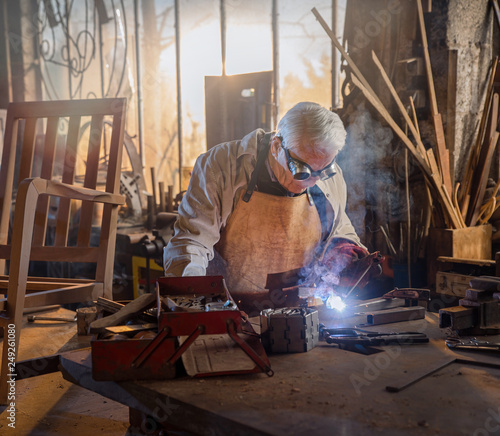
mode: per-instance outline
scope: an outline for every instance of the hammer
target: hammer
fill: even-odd
[[[32,323],[36,321],[50,321],[71,322],[76,322],[77,318],[75,314],[75,316],[70,318],[68,317],[56,317],[44,316],[32,315],[28,315],[28,322]]]

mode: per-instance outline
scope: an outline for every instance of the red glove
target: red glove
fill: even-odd
[[[320,267],[316,272],[319,272],[323,281],[331,285],[339,285],[342,287],[353,287],[366,270],[366,264],[358,264],[357,261],[369,255],[367,250],[349,241],[341,240],[336,243],[328,247],[323,258],[319,263]],[[380,275],[381,269],[379,264],[374,262],[369,270],[364,276],[357,286],[362,289],[373,277]]]

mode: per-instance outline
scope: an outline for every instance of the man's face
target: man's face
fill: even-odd
[[[287,165],[287,158],[280,139],[274,135],[271,143],[269,160],[271,168],[276,178],[280,184],[290,192],[297,194],[304,192],[308,188],[314,186],[320,178],[319,176],[311,176],[304,180],[296,180]],[[291,158],[300,160],[310,166],[313,171],[318,171],[323,169],[329,165],[335,158],[335,153],[329,153],[325,155],[317,155],[309,146],[301,144],[299,147],[293,150],[288,150]]]

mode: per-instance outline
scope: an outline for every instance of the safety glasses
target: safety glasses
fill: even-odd
[[[284,150],[287,161],[287,165],[294,178],[294,179],[303,181],[311,177],[318,177],[322,180],[326,180],[330,178],[336,174],[335,162],[335,158],[330,164],[321,170],[315,171],[306,163],[298,159],[292,158],[290,154],[288,149],[284,145],[282,138],[281,140],[281,146]]]

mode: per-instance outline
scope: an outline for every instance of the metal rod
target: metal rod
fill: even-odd
[[[220,21],[221,43],[221,52],[222,72],[222,76],[226,76],[226,21],[225,4],[225,0],[220,0]]]
[[[140,27],[139,18],[139,11],[138,0],[134,0],[134,17],[135,37],[136,59],[137,92],[137,102],[138,124],[139,157],[140,156],[142,169],[145,169],[145,160],[144,137],[143,103],[142,82],[141,56],[139,32]]]
[[[351,288],[346,295],[345,294],[344,300],[348,298],[348,297],[361,281],[363,279],[370,269],[372,265],[373,264],[369,264],[365,271],[363,273],[356,282]]]
[[[12,81],[11,58],[10,55],[9,32],[9,22],[8,17],[7,2],[2,2],[3,12],[4,41],[5,45],[5,60],[7,80],[8,102],[13,102]]]
[[[273,57],[273,96],[272,129],[275,130],[277,126],[279,114],[279,45],[279,41],[278,0],[273,0],[272,7],[272,43],[273,51],[272,55]]]
[[[339,104],[339,87],[338,70],[339,70],[337,54],[337,50],[335,46],[332,41],[331,54],[331,62],[332,66],[331,77],[331,101],[332,109],[338,108]],[[338,4],[338,0],[332,0],[332,33],[337,36],[337,26]]]
[[[227,85],[226,74],[226,28],[227,26],[226,21],[225,0],[220,0],[220,23],[221,45],[221,58],[222,74],[220,84],[220,102],[221,124],[220,128],[221,136],[220,140],[225,141],[229,140],[228,113],[227,96],[226,83]]]
[[[98,40],[99,46],[100,67],[101,83],[101,97],[103,98],[105,97],[104,84],[104,70],[103,49],[103,43],[102,30],[102,26],[101,19],[97,17],[98,23],[98,34],[99,42]]]
[[[68,73],[68,78],[69,98],[71,99],[73,98],[72,91],[72,80],[71,75],[72,77],[71,57],[70,42],[71,41],[70,36],[70,16],[68,0],[65,0],[65,7],[66,29],[66,37],[67,51]]]
[[[181,189],[182,181],[183,146],[182,137],[182,104],[181,81],[180,51],[180,35],[179,0],[175,0],[175,37],[176,41],[175,45],[176,57],[176,73],[177,95],[177,117],[178,139],[179,180],[179,190]]]

